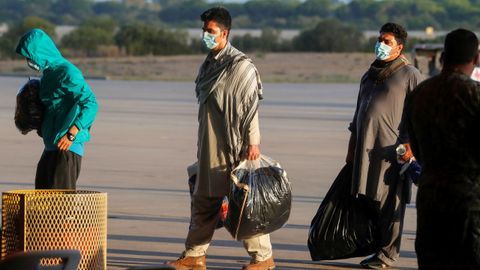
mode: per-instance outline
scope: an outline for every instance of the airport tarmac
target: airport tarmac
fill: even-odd
[[[189,198],[186,167],[196,160],[197,108],[193,83],[177,82],[131,81],[99,81],[93,80],[88,82],[96,94],[100,109],[92,130],[92,140],[87,144],[77,189],[102,191],[108,193],[108,269],[115,270],[138,266],[153,266],[177,258],[182,251],[189,224]],[[265,84],[264,98],[260,108],[261,149],[264,154],[278,161],[286,169],[292,185],[293,199],[291,216],[286,226],[270,235],[278,270],[323,269],[359,269],[360,258],[334,261],[312,262],[306,244],[311,220],[334,178],[344,164],[349,134],[347,127],[353,115],[358,88],[357,84]],[[0,77],[0,191],[33,188],[35,169],[43,148],[42,140],[33,132],[23,136],[15,127],[13,119],[17,90],[28,80],[24,78]],[[239,269],[250,260],[241,242],[234,241],[225,229],[216,230],[207,258],[208,269]],[[400,258],[392,269],[417,269],[416,256],[414,250],[416,219],[414,200],[407,208]]]

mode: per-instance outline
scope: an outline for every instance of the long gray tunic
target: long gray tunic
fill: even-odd
[[[408,137],[403,127],[402,118],[404,103],[407,94],[412,91],[421,80],[422,76],[417,69],[410,65],[404,65],[383,81],[378,81],[368,72],[363,76],[360,87],[356,109],[353,120],[349,128],[356,137],[352,189],[352,195],[364,195],[383,204],[392,188],[396,186],[399,178],[399,167],[396,161],[396,154],[395,149],[398,144],[408,142]]]
[[[257,70],[249,58],[228,43],[226,47],[216,55],[209,54],[199,72],[196,89],[199,105],[198,120],[199,124],[198,135],[198,149],[197,153],[198,163],[198,171],[196,184],[194,192],[195,196],[223,197],[229,193],[231,185],[230,172],[245,156],[246,148],[250,145],[260,144],[260,134],[258,120],[258,102],[261,94],[262,86]]]
[[[396,146],[400,143],[407,143],[408,139],[402,118],[406,95],[412,91],[422,78],[418,70],[407,64],[406,59],[398,58],[389,64],[377,61],[373,63],[370,69],[363,77],[361,82],[356,111],[350,129],[356,138],[356,144],[353,168],[352,195],[364,195],[372,201],[372,208],[378,216],[376,217],[378,250],[375,255],[384,262],[390,265],[394,263],[399,255],[405,208],[408,199],[406,187],[408,183],[403,181],[399,174],[400,168],[396,161]]]

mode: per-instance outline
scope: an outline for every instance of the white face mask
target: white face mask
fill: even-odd
[[[218,46],[218,43],[215,41],[218,36],[207,32],[203,32],[203,36],[202,40],[205,46],[209,49],[213,49]]]
[[[375,47],[375,51],[376,59],[383,61],[384,60],[388,59],[392,50],[392,47],[389,46],[382,42],[377,41]]]
[[[29,59],[27,59],[27,65],[32,69],[35,71],[38,71],[36,72],[40,71],[40,68],[36,63]]]

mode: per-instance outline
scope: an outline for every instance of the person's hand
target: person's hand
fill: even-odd
[[[409,143],[408,143],[403,144],[403,145],[405,149],[404,153],[402,153],[402,155],[398,157],[401,161],[405,162],[409,162],[410,160],[410,159],[414,158],[413,153],[412,151]]]
[[[65,134],[59,141],[57,144],[58,149],[61,151],[66,151],[69,149],[73,142],[69,140],[67,134]],[[75,137],[79,131],[79,130],[74,124],[68,131],[67,133],[72,133]]]
[[[58,149],[61,151],[67,151],[69,149],[73,142],[69,140],[68,139],[66,133],[59,141],[57,144]]]
[[[261,153],[260,150],[259,145],[249,145],[247,151],[247,160],[255,160],[259,158]]]

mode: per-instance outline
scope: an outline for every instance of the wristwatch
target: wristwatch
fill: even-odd
[[[68,140],[73,142],[76,138],[75,135],[71,134],[73,133],[68,132],[66,133],[67,137]]]

